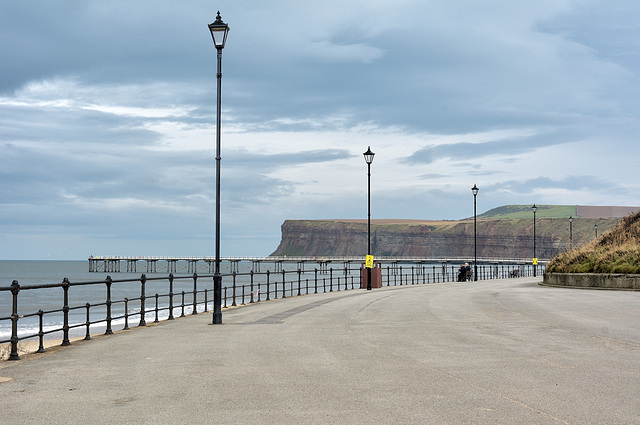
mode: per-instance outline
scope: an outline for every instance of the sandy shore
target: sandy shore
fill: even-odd
[[[18,344],[18,354],[21,360],[26,356],[33,355],[38,351],[40,345],[38,340],[33,340],[29,341],[20,341]],[[61,346],[62,342],[62,339],[46,339],[42,342],[47,353],[55,351],[66,347]],[[6,343],[4,344],[0,344],[0,361],[7,361],[11,353],[11,343]],[[72,337],[68,339],[72,342],[84,340],[84,337]],[[0,368],[2,368],[2,364],[0,364]],[[38,353],[39,356],[42,353]]]

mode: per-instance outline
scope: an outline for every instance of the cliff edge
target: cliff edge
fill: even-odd
[[[428,257],[474,257],[474,223],[473,218],[453,221],[373,219],[371,223],[372,255],[377,256]],[[362,219],[334,219],[330,220],[286,220],[282,226],[282,237],[279,247],[270,255],[277,256],[358,256],[367,254],[367,221]],[[482,258],[531,258],[533,254],[533,218],[530,206],[513,205],[496,208],[477,217],[477,257]],[[536,220],[536,257],[543,259],[549,259],[571,248],[585,244],[595,239],[596,226],[600,234],[610,229],[619,221],[619,217],[594,217],[586,218],[578,216],[578,206],[559,206],[539,205]],[[615,207],[607,207],[606,214],[611,214]],[[573,217],[573,223],[569,224],[569,216]],[[589,215],[595,215],[591,208]]]

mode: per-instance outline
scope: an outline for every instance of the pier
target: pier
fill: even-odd
[[[137,257],[119,256],[90,256],[89,260],[89,272],[101,272],[116,273],[120,272],[135,273],[141,272],[150,273],[172,273],[181,272],[194,273],[198,272],[198,264],[206,264],[206,273],[213,273],[215,266],[215,257],[166,257],[144,256]],[[261,272],[262,264],[270,264],[273,272],[281,272],[286,265],[295,264],[295,269],[303,271],[317,269],[322,272],[327,272],[332,264],[348,267],[352,264],[364,263],[365,255],[360,256],[329,256],[325,257],[309,256],[278,256],[256,257],[222,257],[220,262],[228,265],[230,274],[239,271],[239,262],[252,262],[252,271],[257,273]],[[464,263],[473,263],[471,258],[413,257],[386,257],[382,256],[374,258],[376,262],[392,264],[392,269],[397,268],[399,264],[409,263],[419,266],[425,264],[441,264],[443,268]],[[532,265],[532,259],[484,258],[478,258],[478,264],[497,265]],[[539,258],[538,262],[541,267],[550,260]]]

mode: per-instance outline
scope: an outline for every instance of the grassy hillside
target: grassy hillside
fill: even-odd
[[[507,205],[492,209],[482,214],[478,215],[478,219],[533,219],[532,205]],[[573,205],[537,205],[536,219],[549,218],[567,218],[570,216],[577,217],[577,206]]]
[[[619,273],[640,274],[640,212],[626,217],[608,232],[604,234],[594,241],[584,246],[561,254],[554,258],[547,266],[546,272],[569,273]]]

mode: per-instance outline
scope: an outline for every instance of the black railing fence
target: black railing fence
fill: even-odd
[[[137,326],[147,326],[147,319],[156,322],[207,312],[212,308],[213,274],[177,276],[148,277],[144,274],[135,279],[112,279],[109,275],[102,281],[70,282],[66,277],[61,283],[28,285],[22,286],[15,279],[9,287],[0,287],[0,298],[10,297],[10,316],[0,317],[0,329],[11,330],[0,334],[0,344],[10,343],[11,351],[8,360],[19,360],[18,345],[20,341],[39,340],[38,353],[45,352],[44,339],[62,339],[62,346],[70,345],[70,336],[83,337],[87,340],[97,333],[112,334],[114,326],[127,331],[131,321],[138,321]],[[362,280],[362,269],[345,266],[344,268],[255,272],[223,274],[223,308],[303,295],[360,289]],[[381,268],[381,286],[396,286],[453,282],[458,281],[458,267],[449,265],[404,265],[396,263]],[[478,280],[533,276],[533,267],[529,265],[478,265]]]

